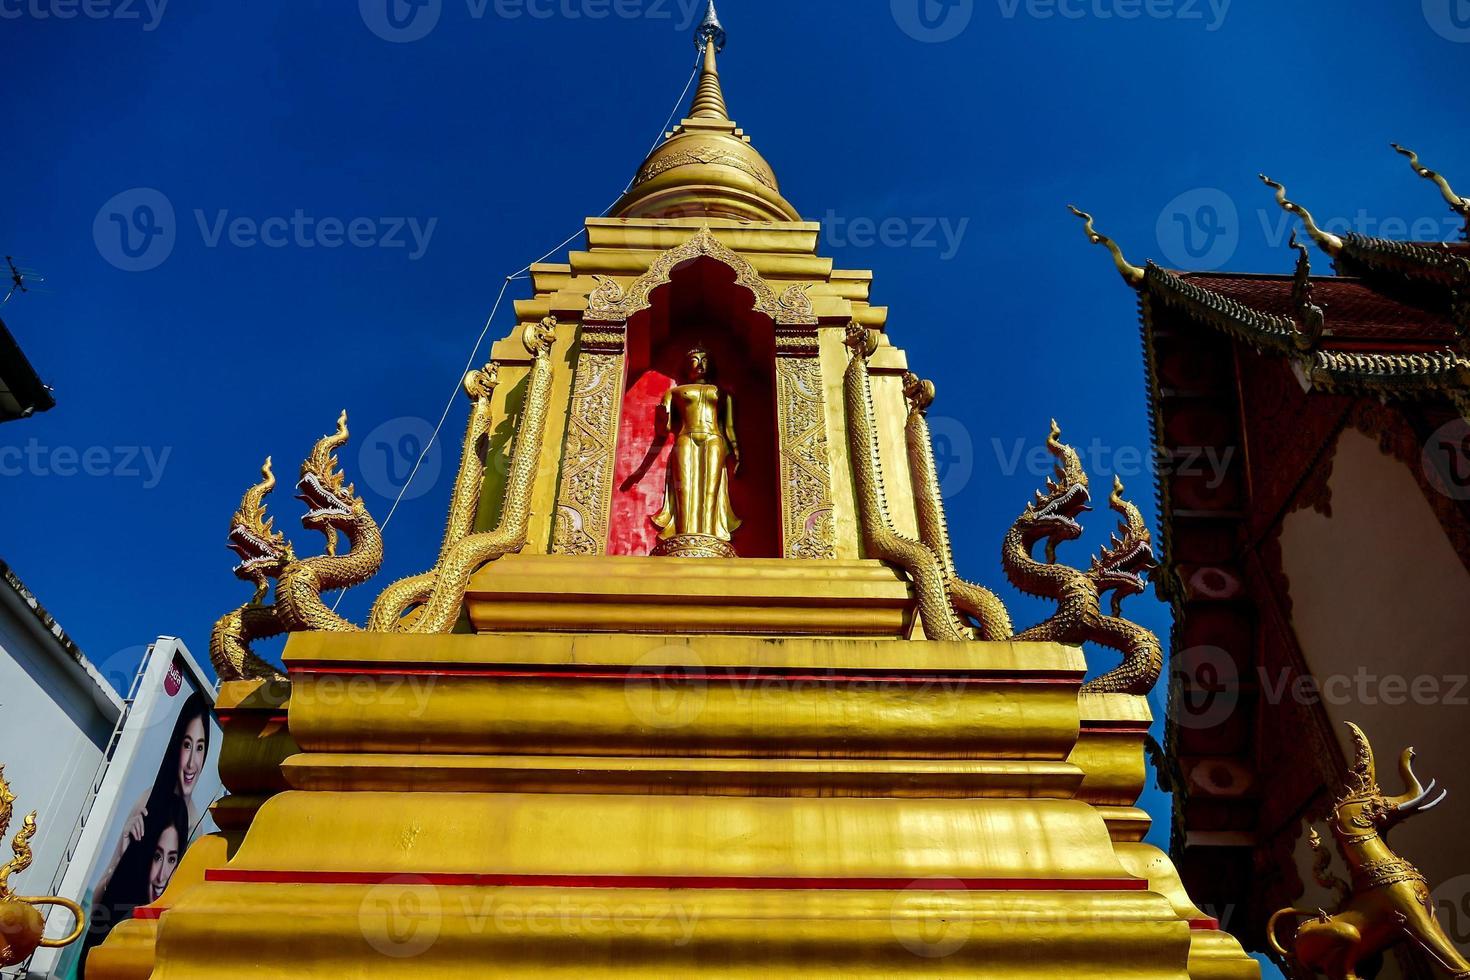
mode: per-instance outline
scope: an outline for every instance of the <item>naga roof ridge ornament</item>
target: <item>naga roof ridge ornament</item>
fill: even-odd
[[[1274,189],[1277,202],[1284,210],[1299,217],[1302,221],[1308,233],[1324,251],[1333,256],[1337,255],[1344,249],[1344,242],[1342,238],[1321,228],[1307,209],[1288,199],[1286,188],[1280,183],[1261,173],[1258,178],[1268,186]]]
[[[1289,247],[1299,252],[1294,278],[1292,296],[1296,312],[1297,333],[1294,339],[1298,350],[1308,353],[1317,347],[1325,331],[1325,310],[1314,302],[1314,286],[1311,274],[1310,249],[1301,242],[1293,228],[1289,243]]]
[[[1136,289],[1143,285],[1145,277],[1145,270],[1128,262],[1119,246],[1109,237],[1096,230],[1093,216],[1081,210],[1074,205],[1068,205],[1069,210],[1080,219],[1084,221],[1084,230],[1091,244],[1104,246],[1108,249],[1120,274],[1129,285]]]
[[[1422,165],[1416,152],[1397,143],[1390,143],[1391,147],[1397,152],[1407,158],[1411,167],[1418,176],[1435,184],[1450,207],[1454,211],[1465,219],[1465,227],[1463,234],[1466,240],[1470,242],[1470,198],[1459,196],[1451,186],[1446,178],[1436,171]]]

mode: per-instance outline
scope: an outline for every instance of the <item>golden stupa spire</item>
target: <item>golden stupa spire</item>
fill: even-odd
[[[704,19],[696,30],[695,44],[703,50],[703,65],[700,72],[699,84],[690,111],[690,118],[729,121],[728,110],[723,94],[718,72],[716,55],[725,47],[726,34],[718,18],[714,0],[709,0],[708,8]]]
[[[644,161],[629,190],[610,212],[613,217],[677,218],[682,217],[714,217],[750,221],[800,221],[797,210],[781,196],[775,172],[729,115],[716,58],[725,46],[727,35],[717,16],[714,0],[709,0],[705,17],[695,30],[694,42],[703,55],[697,87],[687,117]]]
[[[716,58],[716,46],[713,37],[705,41],[704,63],[700,73],[699,84],[690,111],[690,118],[729,121],[728,110],[723,94],[718,73]]]

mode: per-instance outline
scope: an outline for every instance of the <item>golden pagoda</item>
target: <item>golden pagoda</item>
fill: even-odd
[[[320,596],[370,580],[382,563],[383,539],[334,455],[350,436],[345,415],[304,462],[297,487],[323,547],[293,546],[265,513],[273,469],[240,502],[229,538],[256,596],[217,624],[210,650],[220,675],[226,797],[214,810],[221,833],[194,847],[166,893],[91,952],[88,977],[193,980],[222,977],[711,976],[1255,978],[1259,967],[1186,896],[1168,856],[1143,842],[1147,699],[1162,667],[1157,639],[1120,616],[1121,599],[1140,592],[1153,555],[1148,530],[1118,484],[1107,499],[1123,520],[1111,544],[1079,569],[1058,560],[1091,496],[1086,473],[1054,423],[1048,443],[1058,468],[1004,537],[1006,570],[1016,588],[1057,601],[1056,616],[1018,630],[995,592],[961,578],[949,545],[925,414],[934,394],[886,334],[886,309],[870,304],[871,272],[839,270],[817,253],[820,230],[782,197],[774,171],[729,115],[716,60],[726,40],[712,7],[697,36],[705,58],[688,116],[649,157],[610,216],[586,220],[586,248],[531,269],[534,295],[515,304],[517,324],[465,383],[470,412],[441,551],[432,570],[385,587],[364,627],[338,617]],[[1115,652],[1116,667],[1085,686],[1084,641]],[[253,640],[289,632],[281,669],[251,651]]]

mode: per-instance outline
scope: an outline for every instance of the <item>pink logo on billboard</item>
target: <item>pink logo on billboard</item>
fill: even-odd
[[[183,676],[181,667],[178,663],[174,663],[170,667],[169,671],[164,680],[164,687],[166,692],[169,697],[177,696],[183,685]]]

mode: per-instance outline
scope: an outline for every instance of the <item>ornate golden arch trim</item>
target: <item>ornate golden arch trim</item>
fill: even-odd
[[[736,272],[738,284],[752,293],[755,298],[755,309],[770,316],[778,324],[816,324],[816,319],[806,283],[793,284],[779,296],[749,262],[717,239],[709,226],[705,225],[686,242],[659,255],[650,266],[647,272],[626,289],[614,279],[606,276],[593,276],[599,285],[590,294],[586,320],[599,323],[625,322],[635,314],[652,306],[651,295],[655,289],[670,282],[675,269],[682,264],[703,257],[713,258]]]

